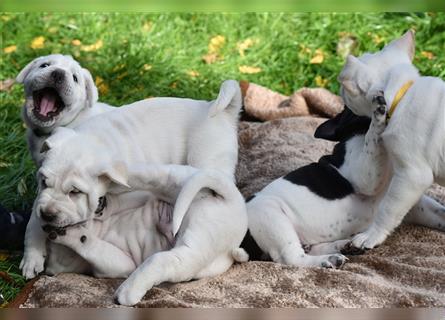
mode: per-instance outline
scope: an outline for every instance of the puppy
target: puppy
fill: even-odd
[[[312,266],[330,268],[340,267],[347,259],[341,254],[358,254],[358,250],[352,250],[349,240],[344,240],[367,228],[376,214],[379,202],[383,196],[387,186],[389,167],[386,155],[380,136],[385,128],[385,103],[381,100],[377,102],[371,119],[354,115],[348,108],[334,118],[322,124],[315,132],[316,137],[341,142],[335,146],[332,155],[322,157],[319,162],[302,167],[271,183],[258,193],[247,204],[250,236],[249,233],[242,245],[248,252],[251,259],[262,259],[264,254],[276,262],[296,266]],[[433,227],[437,227],[437,221],[445,222],[445,208],[431,198],[423,196],[421,201],[409,216],[409,222],[424,224]],[[426,212],[419,220],[419,211]]]
[[[226,174],[233,180],[238,151],[237,136],[237,122],[241,104],[241,92],[237,81],[229,80],[222,84],[218,98],[212,102],[175,98],[154,98],[141,101],[104,113],[100,118],[90,119],[73,129],[60,127],[46,140],[42,147],[45,157],[39,172],[40,186],[53,183],[50,177],[65,177],[57,186],[57,196],[41,192],[36,199],[25,236],[25,252],[21,265],[24,277],[31,278],[43,270],[46,251],[45,245],[46,235],[41,229],[40,219],[56,227],[62,227],[79,222],[79,214],[85,222],[93,217],[99,199],[104,196],[113,184],[122,185],[125,192],[126,168],[135,163],[160,164],[187,164],[197,168],[216,169]],[[42,207],[42,200],[47,204]]]
[[[239,246],[247,229],[247,217],[244,199],[230,178],[218,170],[200,170],[187,166],[170,165],[156,166],[143,165],[130,168],[126,182],[132,189],[147,190],[153,195],[140,208],[123,211],[119,207],[117,215],[106,211],[100,220],[91,219],[82,225],[84,217],[74,211],[72,219],[73,225],[52,230],[46,226],[52,244],[56,243],[72,250],[77,256],[70,255],[62,261],[57,256],[53,259],[50,253],[47,271],[68,272],[78,271],[80,265],[98,277],[130,277],[117,289],[116,296],[118,303],[125,305],[133,305],[140,301],[144,294],[154,286],[164,282],[177,282],[214,276],[226,271],[235,261],[247,261],[247,255]],[[45,194],[52,194],[52,198],[61,193],[57,185],[63,177],[51,175],[47,177],[48,183],[40,198],[39,207],[46,209],[51,204]],[[110,198],[116,197],[110,189]]]
[[[445,82],[438,78],[420,76],[417,69],[412,65],[415,49],[414,34],[411,30],[386,46],[379,52],[372,54],[367,53],[357,59],[350,55],[339,77],[342,95],[349,108],[358,115],[370,115],[372,111],[371,97],[382,91],[386,100],[391,107],[387,127],[382,135],[382,139],[393,169],[391,180],[389,187],[379,206],[377,214],[367,229],[353,238],[353,245],[358,248],[370,249],[382,243],[387,237],[401,222],[409,210],[421,197],[425,190],[435,182],[445,186]]]
[[[41,166],[42,158],[40,150],[44,140],[58,127],[73,127],[93,116],[114,109],[106,104],[97,102],[98,98],[98,92],[90,72],[82,67],[71,56],[58,54],[39,57],[30,63],[16,76],[16,82],[24,84],[25,94],[25,103],[22,109],[22,117],[27,127],[27,142],[32,157],[37,166]]]

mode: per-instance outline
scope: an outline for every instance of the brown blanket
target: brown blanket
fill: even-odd
[[[176,284],[164,284],[149,291],[137,307],[334,307],[445,306],[445,233],[416,226],[402,226],[380,247],[361,256],[351,257],[350,261],[340,270],[291,267],[269,262],[251,262],[235,265],[227,272],[217,277]],[[248,196],[264,187],[267,183],[292,169],[316,160],[332,148],[332,143],[312,138],[315,127],[324,119],[309,117],[276,120],[265,123],[240,123],[240,162],[237,172],[238,184],[244,195]],[[122,280],[99,279],[73,274],[63,274],[55,277],[44,276],[37,280],[23,297],[22,307],[113,307],[113,293]],[[436,186],[429,192],[445,204],[445,190]]]

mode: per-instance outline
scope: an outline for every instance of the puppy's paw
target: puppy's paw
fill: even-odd
[[[352,240],[352,245],[356,248],[362,249],[363,250],[367,250],[372,249],[383,243],[386,238],[386,237],[385,233],[377,231],[372,228],[369,228],[369,229],[362,233],[360,233],[354,236]]]
[[[335,254],[327,257],[327,259],[321,262],[321,267],[326,268],[339,268],[343,266],[348,259],[348,258],[341,254]]]
[[[143,297],[147,291],[139,284],[135,283],[134,282],[131,276],[121,284],[116,291],[115,296],[114,294],[115,302],[118,304],[126,306],[133,306],[140,302]]]
[[[52,230],[48,233],[48,238],[51,242],[66,246],[74,249],[75,248],[85,244],[90,236],[89,230],[82,226],[76,226],[74,227],[60,228]]]
[[[45,259],[44,255],[40,252],[34,251],[30,251],[32,252],[25,252],[23,259],[21,260],[20,267],[21,271],[22,269],[22,274],[27,280],[31,279],[35,277],[42,272],[43,272]]]
[[[344,247],[340,249],[340,252],[344,255],[361,255],[365,253],[366,251],[363,249],[355,247],[352,243],[352,241],[349,241]]]

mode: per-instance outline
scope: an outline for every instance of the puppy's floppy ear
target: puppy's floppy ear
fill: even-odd
[[[35,59],[29,63],[20,71],[15,80],[17,83],[21,83],[22,84],[30,72],[39,61],[41,61],[42,57],[40,57]]]
[[[66,140],[75,135],[75,131],[69,128],[63,127],[57,127],[53,132],[50,137],[47,138],[42,145],[40,152],[40,153],[44,153],[54,148],[59,146],[65,142]]]
[[[384,50],[391,50],[393,49],[401,51],[406,53],[411,61],[413,60],[415,53],[415,35],[414,31],[410,29],[403,36],[398,39],[396,39],[391,42],[386,46],[385,46]]]
[[[91,74],[87,69],[82,68],[82,71],[85,82],[86,97],[87,101],[88,107],[92,107],[98,100],[98,91]]]
[[[355,115],[350,109],[345,106],[343,111],[333,118],[323,123],[317,128],[315,132],[314,137],[328,140],[333,141],[342,141],[347,139],[355,135],[362,134],[366,133],[369,128],[371,120],[367,117],[359,116]]]
[[[126,166],[123,162],[117,161],[116,161],[109,165],[103,170],[101,172],[99,175],[100,178],[105,178],[121,186],[123,186],[127,188],[131,188],[128,184],[128,174]]]
[[[340,74],[337,79],[343,87],[350,95],[355,96],[367,92],[372,84],[369,73],[367,69],[366,65],[357,58],[351,55],[348,55],[344,66]]]

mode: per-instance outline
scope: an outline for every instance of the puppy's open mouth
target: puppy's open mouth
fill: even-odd
[[[58,93],[56,89],[47,87],[33,92],[34,109],[33,110],[34,115],[41,121],[50,121],[60,113],[65,107],[63,100]]]

